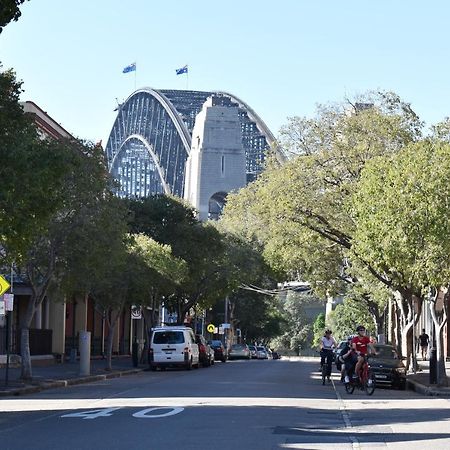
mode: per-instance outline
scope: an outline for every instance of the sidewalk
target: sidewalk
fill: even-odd
[[[87,376],[79,376],[79,362],[73,363],[66,362],[47,366],[36,366],[32,368],[33,379],[30,383],[25,383],[20,380],[21,368],[9,368],[8,379],[8,386],[5,386],[6,368],[0,368],[0,397],[7,396],[15,396],[33,393],[48,389],[98,381],[138,373],[144,370],[146,366],[141,365],[137,368],[133,368],[131,355],[130,356],[114,357],[112,361],[112,371],[105,371],[106,361],[101,359],[91,360],[91,375]]]
[[[408,388],[422,394],[430,396],[449,397],[450,399],[450,378],[449,381],[449,387],[440,387],[434,384],[430,384],[429,371],[429,361],[422,361],[420,356],[418,354],[418,364],[421,370],[418,371],[414,374],[409,374],[407,377]],[[447,378],[450,374],[450,362],[446,362],[446,368]]]

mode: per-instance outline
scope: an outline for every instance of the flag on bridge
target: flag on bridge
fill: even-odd
[[[134,71],[136,71],[136,64],[135,62],[127,66],[123,69],[123,73],[128,73]]]
[[[177,69],[176,70],[176,75],[180,75],[186,73],[187,75],[188,71],[188,65],[185,65],[184,67]]]

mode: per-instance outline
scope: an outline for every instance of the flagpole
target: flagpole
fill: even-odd
[[[135,69],[134,73],[135,71],[134,82],[134,89],[136,92],[137,74],[137,64],[135,61]]]
[[[189,84],[189,65],[186,65],[187,69],[186,74],[186,90],[188,90]]]

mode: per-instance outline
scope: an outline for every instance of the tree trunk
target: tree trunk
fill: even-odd
[[[440,297],[440,293],[443,294],[441,290],[437,289],[433,301],[430,301],[429,306],[435,329],[436,350],[437,360],[437,384],[440,386],[448,386],[448,379],[446,373],[445,362],[444,347],[443,334],[444,328],[447,322],[447,297],[448,293],[446,291],[444,298]]]
[[[29,382],[32,378],[32,371],[30,350],[29,337],[29,330],[35,311],[35,300],[34,296],[31,296],[27,308],[26,313],[21,325],[21,343],[20,347],[21,357],[21,379]]]
[[[106,360],[106,370],[111,372],[112,368],[112,353],[113,341],[117,322],[123,308],[120,308],[114,318],[114,311],[110,311],[110,315],[111,319],[108,320],[109,330],[107,339]]]

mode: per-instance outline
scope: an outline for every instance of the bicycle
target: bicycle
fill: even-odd
[[[323,357],[325,360],[324,364],[321,364],[321,371],[322,385],[325,385],[325,382],[327,378],[329,382],[332,368],[332,362],[333,355],[332,353],[328,354],[328,352],[325,352],[322,350],[319,352],[322,359]]]
[[[370,396],[374,393],[376,386],[375,377],[371,371],[367,360],[367,356],[364,356],[364,360],[363,365],[357,378],[350,378],[349,382],[345,384],[345,389],[348,394],[353,394],[355,388],[357,388],[365,391],[366,394]]]

